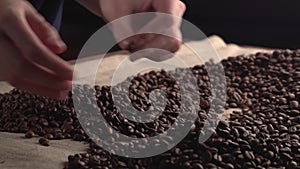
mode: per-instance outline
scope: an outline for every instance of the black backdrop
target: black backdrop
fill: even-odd
[[[183,0],[187,6],[187,11],[184,17],[186,19],[199,27],[207,36],[215,34],[221,36],[227,42],[231,42],[243,45],[251,45],[275,48],[289,48],[291,49],[300,48],[300,0],[294,0],[277,1],[273,0],[256,0],[246,1],[234,0],[230,1],[210,0]],[[102,20],[94,16],[72,0],[66,0],[63,20],[63,24],[61,29],[61,33],[69,47],[69,51],[63,56],[68,59],[77,55],[78,51],[89,37],[99,28],[105,23]],[[193,39],[193,36],[185,38]]]
[[[188,8],[185,18],[195,24],[200,28],[208,35],[217,34],[223,37],[226,41],[249,45],[254,45],[281,48],[300,48],[300,0],[287,0],[283,1],[269,0],[233,1],[201,0],[185,0]]]

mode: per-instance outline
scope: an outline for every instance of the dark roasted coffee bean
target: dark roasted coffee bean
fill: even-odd
[[[215,164],[211,163],[207,163],[205,166],[205,168],[210,169],[217,169],[217,166]]]
[[[283,159],[288,160],[292,160],[293,159],[292,156],[287,153],[282,153],[281,156]]]
[[[296,109],[300,106],[299,105],[298,101],[294,100],[290,102],[290,105],[292,109]]]
[[[44,137],[48,139],[53,139],[55,137],[51,134],[46,134]]]
[[[234,169],[235,168],[233,164],[229,163],[226,163],[224,168],[229,169]]]
[[[249,159],[250,160],[254,160],[255,158],[254,154],[252,153],[254,152],[246,151],[245,152],[245,157]]]
[[[203,164],[197,163],[193,163],[192,168],[195,169],[203,169],[205,168],[201,165]]]
[[[87,138],[83,135],[79,134],[75,134],[73,137],[74,140],[77,141],[83,141]]]
[[[268,131],[271,133],[275,132],[274,131],[273,125],[272,124],[268,124],[267,127]]]
[[[201,99],[200,102],[200,104],[201,108],[205,109],[209,107],[210,105],[210,103],[206,100]]]
[[[49,140],[45,138],[40,138],[39,141],[40,144],[44,146],[49,146],[50,144],[49,145]]]
[[[54,135],[54,138],[57,139],[64,139],[65,137],[62,133],[58,133]]]
[[[295,162],[296,161],[291,161],[287,167],[291,169],[296,169],[298,167],[299,169],[299,163]]]
[[[25,135],[26,138],[31,138],[35,136],[35,133],[31,130],[30,130],[26,132]]]
[[[81,168],[85,167],[86,163],[84,161],[78,160],[76,163],[76,165],[80,168]]]
[[[205,162],[208,162],[212,160],[212,154],[208,151],[206,151],[202,154],[201,154],[200,158]]]
[[[289,93],[288,96],[289,99],[295,99],[295,94],[293,93]]]

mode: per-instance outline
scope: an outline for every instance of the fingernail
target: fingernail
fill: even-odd
[[[47,38],[47,42],[49,45],[56,46],[63,48],[67,47],[66,46],[66,45],[61,39],[52,37],[48,39]]]
[[[60,39],[57,43],[57,45],[61,47],[66,48],[68,46],[61,40]]]

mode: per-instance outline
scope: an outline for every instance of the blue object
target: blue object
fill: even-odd
[[[60,28],[62,17],[63,6],[64,0],[29,0],[29,1],[37,10],[40,14],[44,16],[47,21],[54,26],[57,30]]]

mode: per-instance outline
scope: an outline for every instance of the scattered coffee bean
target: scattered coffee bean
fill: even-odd
[[[40,144],[44,146],[49,146],[50,144],[49,145],[49,140],[45,138],[40,138],[39,141]]]
[[[30,130],[26,132],[25,135],[26,138],[31,138],[35,136],[35,133],[32,131]]]

